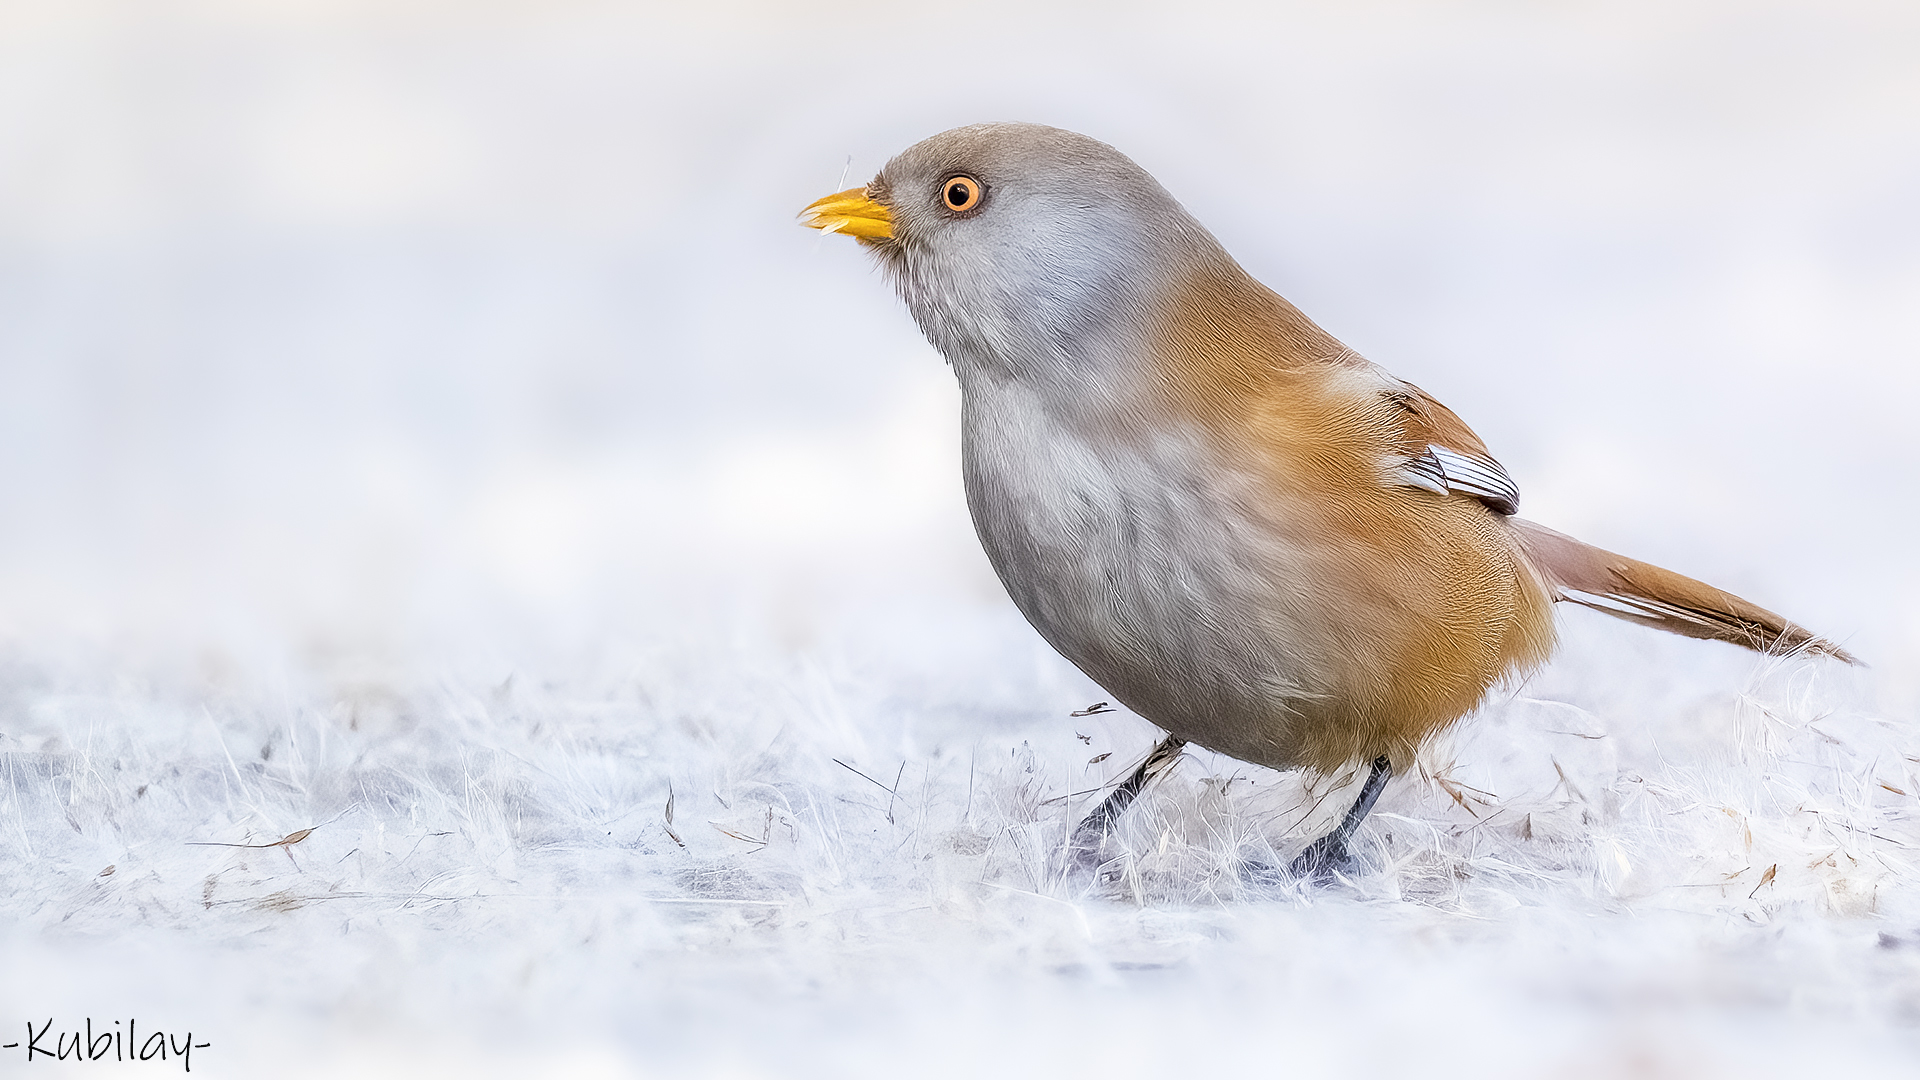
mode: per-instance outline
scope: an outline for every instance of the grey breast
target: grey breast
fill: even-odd
[[[1176,430],[1156,431],[1150,439],[1083,430],[1055,415],[1042,398],[1024,385],[964,380],[964,474],[968,501],[984,549],[1016,604],[1045,639],[1124,703],[1163,727],[1217,748],[1249,736],[1249,725],[1265,730],[1264,743],[1280,741],[1289,704],[1306,692],[1302,673],[1291,669],[1273,594],[1282,581],[1272,537],[1259,523],[1243,520],[1234,487],[1248,481],[1227,471],[1194,439]]]

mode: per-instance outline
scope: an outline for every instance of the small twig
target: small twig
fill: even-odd
[[[199,842],[185,842],[190,846],[218,846],[234,848],[261,849],[280,847],[287,847],[305,840],[315,829],[307,828],[290,834],[275,842],[263,844],[247,843]]]
[[[873,784],[889,794],[890,798],[885,811],[889,823],[894,824],[892,809],[897,791],[906,763],[902,762],[894,785],[890,787],[837,758],[833,758],[834,763],[838,764]]]
[[[878,781],[843,761],[837,758],[833,758],[834,763],[840,765],[885,791],[892,792],[886,785]]]
[[[973,799],[973,792],[975,775],[975,768],[977,760],[977,744],[970,756],[966,808],[962,819],[971,826],[971,806]]]
[[[674,813],[675,795],[670,779],[669,781],[669,796],[664,809],[664,829],[672,840],[682,849],[686,849],[686,844],[672,827]]]
[[[709,822],[722,834],[743,842],[761,847],[769,843],[771,839],[758,839],[727,828],[716,822]]]
[[[1040,801],[1038,805],[1047,805],[1101,792],[1107,788],[1108,784],[1103,784],[1095,788],[1071,792],[1058,796],[1048,798]]]

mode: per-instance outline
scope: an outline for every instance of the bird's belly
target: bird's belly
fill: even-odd
[[[1299,705],[1332,693],[1310,650],[1292,646],[1303,614],[1286,596],[1290,574],[1286,539],[1247,509],[1246,479],[1224,470],[1198,441],[1169,436],[1152,441],[1091,439],[1047,422],[1043,414],[1003,401],[994,409],[968,408],[964,467],[970,509],[986,553],[1019,609],[1051,644],[1132,709],[1171,732],[1244,759],[1280,767],[1297,763]]]

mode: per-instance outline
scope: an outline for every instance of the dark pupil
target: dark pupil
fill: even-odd
[[[957,182],[950,185],[947,192],[949,204],[957,206],[966,202],[971,196],[970,188],[965,183]]]

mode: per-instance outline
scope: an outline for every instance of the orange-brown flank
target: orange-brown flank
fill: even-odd
[[[1280,297],[1230,265],[1195,273],[1168,305],[1169,320],[1154,337],[1170,407],[1211,435],[1220,454],[1257,478],[1252,511],[1303,563],[1288,577],[1293,594],[1276,598],[1300,630],[1272,643],[1309,677],[1308,694],[1277,710],[1267,725],[1193,723],[1204,730],[1174,732],[1230,755],[1277,767],[1304,765],[1324,771],[1383,754],[1404,769],[1418,743],[1471,711],[1500,678],[1545,661],[1554,639],[1550,592],[1525,562],[1508,521],[1468,496],[1443,496],[1385,482],[1382,463],[1432,441],[1462,451],[1483,451],[1480,441],[1457,417],[1422,394],[1421,413],[1410,413],[1384,394],[1382,376]]]

